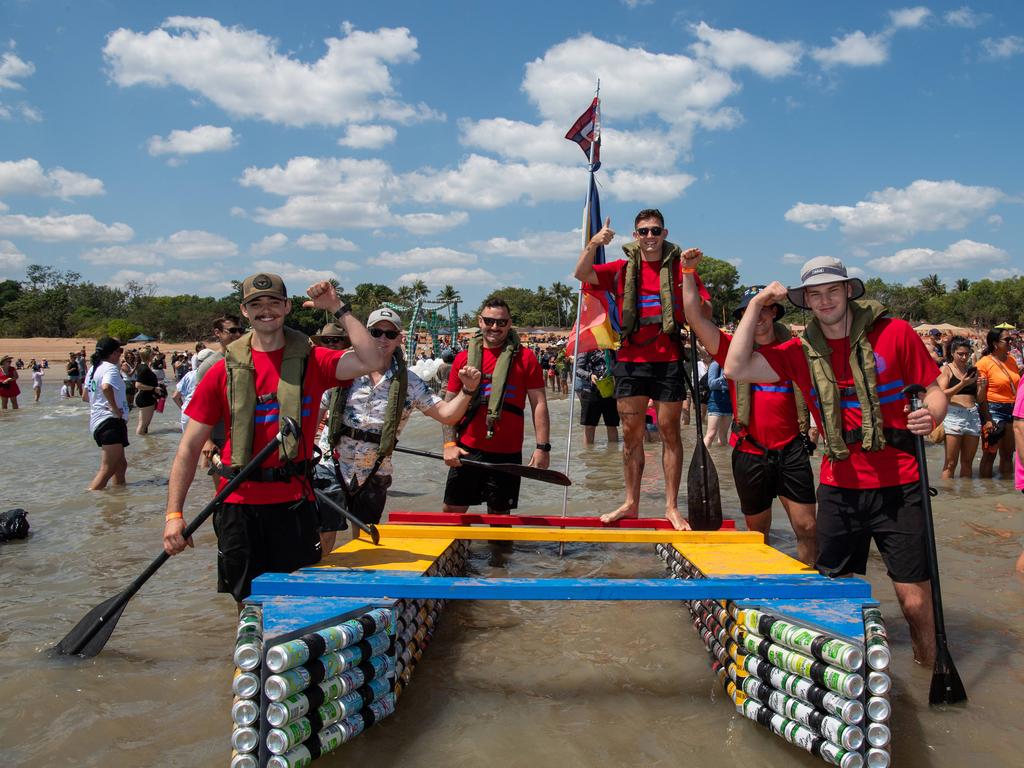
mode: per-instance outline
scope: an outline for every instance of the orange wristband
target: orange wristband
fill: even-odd
[[[453,447],[457,445],[457,443],[453,441],[449,441],[444,443],[444,448]]]
[[[176,512],[170,512],[165,515],[165,521],[170,521],[176,519],[183,519],[183,513],[180,511]]]
[[[680,270],[681,274],[693,274],[698,271],[694,268],[682,267],[681,265]]]

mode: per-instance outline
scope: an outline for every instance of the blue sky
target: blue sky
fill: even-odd
[[[281,272],[294,294],[319,277],[334,276],[349,290],[360,282],[454,284],[472,304],[497,285],[538,286],[569,279],[580,245],[579,225],[587,180],[583,154],[562,136],[589,103],[601,78],[603,136],[602,207],[625,243],[638,209],[654,205],[664,211],[671,240],[737,264],[743,284],[795,280],[802,261],[824,254],[842,257],[857,274],[910,283],[933,271],[947,281],[1021,274],[1024,14],[1020,2],[900,4],[887,3],[598,1],[588,4],[540,2],[225,3],[43,2],[0,0],[0,278],[21,279],[28,263],[50,264],[114,286],[133,280],[152,283],[159,294],[225,295],[231,281],[256,271]]]

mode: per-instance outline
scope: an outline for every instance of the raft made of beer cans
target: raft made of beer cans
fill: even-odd
[[[300,768],[335,750],[392,715],[431,639],[448,600],[681,600],[707,653],[713,678],[737,712],[797,747],[841,768],[883,768],[890,763],[889,649],[884,624],[868,583],[860,579],[829,580],[765,544],[760,533],[734,531],[730,520],[719,532],[674,531],[664,520],[642,518],[604,527],[597,518],[390,512],[389,524],[378,526],[380,547],[358,537],[338,547],[316,566],[288,574],[266,574],[253,581],[253,592],[240,614],[234,656],[231,768]],[[668,571],[666,579],[560,579],[482,578],[465,575],[471,543],[477,540],[619,543],[649,543]]]

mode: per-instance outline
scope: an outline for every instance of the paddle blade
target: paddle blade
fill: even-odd
[[[368,525],[369,530],[369,534],[374,545],[379,545],[380,539],[380,535],[378,530],[376,526],[372,524]]]
[[[462,465],[477,467],[490,471],[495,471],[524,478],[566,487],[573,485],[571,479],[561,472],[524,465],[507,463],[496,463],[482,462],[466,459],[461,460]]]
[[[967,701],[967,695],[959,675],[946,648],[942,648],[938,652],[931,682],[929,694],[929,705],[946,704],[955,704]]]
[[[50,650],[57,655],[76,655],[87,658],[95,656],[102,650],[113,631],[130,597],[123,592],[96,606],[56,645]]]
[[[687,501],[688,521],[692,529],[697,531],[718,530],[722,524],[722,510],[719,481],[716,469],[707,450],[702,441],[698,441],[694,450],[687,476]]]

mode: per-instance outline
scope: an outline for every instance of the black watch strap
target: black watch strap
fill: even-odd
[[[334,317],[339,320],[346,314],[350,312],[350,306],[343,302],[341,306],[338,310],[333,313]]]
[[[551,443],[536,443],[536,449],[546,452],[551,452]]]

